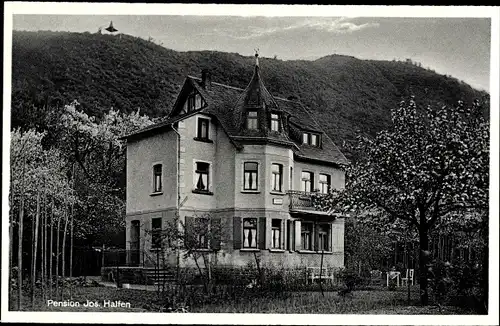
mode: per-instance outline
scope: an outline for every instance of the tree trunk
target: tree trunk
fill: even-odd
[[[45,303],[46,301],[46,258],[47,260],[46,251],[46,222],[47,218],[46,201],[46,191],[44,188],[44,195],[42,203],[43,211],[41,227],[42,237],[41,235],[42,241],[42,246],[41,251],[42,249],[41,258],[42,269],[41,273],[42,283],[41,282],[42,290],[42,298]]]
[[[40,193],[38,192],[37,191],[36,212],[34,230],[34,246],[32,264],[32,278],[31,283],[32,287],[31,292],[32,290],[31,302],[33,308],[34,306],[35,296],[36,274],[37,261],[38,241],[39,218],[40,216]]]
[[[73,244],[74,246],[73,237],[73,231],[74,207],[72,204],[71,213],[70,232],[70,252],[69,271],[69,275],[70,279],[72,279],[73,273]],[[73,286],[71,284],[70,291],[70,297],[72,300],[72,288]]]
[[[49,291],[50,297],[52,300],[53,279],[53,231],[54,211],[54,203],[52,198],[51,208],[50,229],[50,234],[49,255]]]
[[[59,270],[60,250],[60,222],[61,218],[62,217],[58,216],[57,229],[56,252],[56,264],[55,268],[56,272],[56,298],[60,297],[59,296]]]
[[[201,277],[203,282],[204,288],[205,293],[208,293],[208,284],[207,279],[205,275],[205,273],[203,273],[200,266],[199,265],[198,260],[198,256],[197,258],[195,253],[193,257],[199,272],[200,276]],[[205,257],[203,253],[201,253],[202,259],[204,263],[205,268],[206,266]]]
[[[74,246],[73,237],[73,232],[74,210],[74,200],[71,205],[71,211],[70,232],[70,252],[69,271],[69,275],[71,281],[73,274],[73,244]],[[73,181],[73,196],[75,195],[76,173],[76,164],[73,163],[73,177],[72,175]],[[70,299],[73,299],[72,295],[73,293],[72,289],[73,287],[73,283],[71,283],[70,290]],[[104,250],[102,253],[104,254]]]
[[[419,230],[420,249],[419,262],[420,271],[419,275],[420,281],[420,297],[422,306],[428,305],[428,268],[429,254],[430,254],[428,249],[429,245],[428,230],[424,225],[420,225]]]
[[[12,296],[12,285],[13,273],[12,275],[13,267],[13,261],[14,241],[13,237],[14,231],[13,233],[14,225],[13,227],[14,219],[14,196],[12,192],[12,187],[9,194],[9,205],[10,209],[9,216],[9,296]],[[13,308],[8,308],[11,309]]]
[[[488,248],[489,236],[488,232],[489,230],[489,225],[488,216],[483,216],[483,222],[482,224],[483,232],[481,232],[484,240],[484,246],[482,249],[482,254],[481,258],[482,262],[482,269],[481,271],[482,275],[480,285],[482,289],[482,298],[484,309],[483,313],[488,314],[488,297],[489,291],[488,287],[489,283],[489,252]]]
[[[68,210],[66,205],[65,210],[65,216],[64,227],[62,245],[62,279],[63,281],[61,291],[61,298],[63,298],[64,284],[65,277],[66,257],[65,253],[66,243],[66,238],[68,222]]]
[[[22,292],[23,270],[22,262],[23,256],[22,257],[23,248],[23,230],[24,208],[24,194],[21,194],[21,199],[19,215],[18,228],[18,269],[19,267],[18,274],[18,310],[21,310],[22,302]]]
[[[324,297],[324,293],[322,281],[323,266],[324,254],[324,249],[322,249],[321,253],[320,270],[320,274],[319,278],[320,288],[322,296],[323,297]]]

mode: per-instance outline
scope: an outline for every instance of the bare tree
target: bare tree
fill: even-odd
[[[41,275],[42,283],[41,281],[42,291],[42,298],[44,302],[46,299],[46,258],[47,260],[46,251],[46,234],[47,228],[46,222],[47,218],[46,201],[47,199],[45,186],[44,188],[43,198],[42,205],[42,213],[43,211],[42,218],[41,227],[42,237],[41,235],[42,241],[41,268],[42,270]]]
[[[64,211],[64,216],[65,218],[64,223],[64,227],[62,245],[62,279],[61,294],[61,298],[63,298],[64,287],[65,281],[64,283],[65,277],[66,257],[65,253],[66,243],[66,237],[69,217],[68,210],[67,206],[65,204]]]
[[[211,291],[213,283],[213,275],[212,271],[216,256],[219,250],[223,234],[220,221],[220,218],[215,218],[209,215],[197,216],[185,216],[185,222],[181,221],[177,214],[172,220],[167,221],[166,225],[157,236],[160,236],[161,246],[161,250],[164,254],[169,252],[178,255],[182,254],[185,259],[192,258],[199,275],[203,282],[205,293]],[[177,266],[181,262],[177,259]],[[199,263],[201,258],[202,264]]]
[[[57,231],[56,250],[56,264],[55,268],[56,272],[56,298],[60,297],[59,296],[59,270],[60,250],[60,227],[61,217],[58,213],[57,224]]]
[[[51,207],[50,230],[50,235],[49,256],[50,259],[49,264],[49,293],[51,298],[52,298],[53,282],[53,244],[54,230],[53,226],[54,222],[54,201],[52,198]]]
[[[18,274],[18,310],[21,310],[22,300],[22,291],[23,275],[22,277],[23,271],[22,261],[23,243],[23,230],[24,208],[24,204],[25,200],[23,194],[21,194],[21,199],[19,215],[18,228],[19,228],[18,233],[18,269],[19,267]],[[25,162],[23,159],[23,169],[24,171]]]
[[[37,192],[36,206],[36,210],[34,230],[34,247],[32,261],[31,287],[31,304],[34,308],[35,294],[36,272],[37,263],[38,241],[39,218],[40,216],[40,194],[41,193]]]

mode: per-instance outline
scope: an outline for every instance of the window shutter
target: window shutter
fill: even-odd
[[[285,242],[286,234],[286,220],[282,219],[281,222],[281,228],[280,237],[281,244],[280,248],[283,249],[285,249],[286,240]]]
[[[259,218],[258,227],[258,239],[259,243],[258,245],[259,249],[266,249],[266,217],[261,217]]]
[[[221,235],[222,231],[221,224],[221,219],[218,217],[213,217],[211,220],[211,226],[210,224],[211,230],[210,229],[211,240],[210,238],[211,244],[210,242],[211,249],[216,250],[220,250],[221,248]]]
[[[333,227],[332,229],[333,224],[331,223],[329,224],[328,235],[328,251],[332,252],[333,250],[333,243],[332,239]]]
[[[185,216],[184,233],[184,246],[189,249],[192,246],[193,242],[194,236],[192,233],[194,229],[194,217],[192,216]]]
[[[314,223],[313,226],[313,241],[314,241],[313,245],[313,249],[316,251],[320,250],[319,249],[319,225],[318,223]]]
[[[333,222],[331,225],[331,237],[332,247],[332,251],[335,252],[338,250],[338,243],[337,238],[338,240],[337,232],[338,232],[336,223],[335,225]]]
[[[343,225],[337,225],[338,233],[338,239],[339,251],[343,252],[344,250],[344,229]]]
[[[331,249],[335,252],[340,252],[344,251],[344,232],[342,227],[343,226],[333,222],[332,227],[333,249]]]
[[[233,248],[236,249],[241,249],[242,241],[241,237],[242,233],[242,229],[241,225],[242,221],[240,216],[236,216],[234,217],[233,218]]]
[[[297,220],[295,222],[295,250],[299,250],[302,249],[301,242],[301,221]]]
[[[286,238],[287,236],[286,243],[286,249],[290,251],[293,251],[293,244],[294,228],[293,221],[289,220],[287,220],[286,223]]]

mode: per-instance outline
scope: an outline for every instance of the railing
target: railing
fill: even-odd
[[[105,248],[103,252],[101,267],[114,267],[118,266],[125,267],[151,267],[160,266],[163,262],[161,253],[159,257],[156,251],[149,251],[141,249],[132,249],[110,248]]]
[[[327,195],[323,194],[292,190],[287,192],[289,196],[289,209],[292,211],[298,210],[305,211],[315,211],[320,212],[314,205],[315,198],[320,198]]]
[[[141,251],[137,249],[125,250],[127,249],[109,248],[105,248],[103,252],[102,261],[102,267],[122,266],[131,267],[141,266],[140,255],[141,257]]]

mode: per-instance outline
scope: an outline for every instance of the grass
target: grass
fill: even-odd
[[[407,305],[407,293],[405,288],[401,288],[394,291],[389,291],[383,288],[367,291],[354,291],[352,295],[342,298],[335,292],[324,292],[324,298],[320,292],[289,292],[278,294],[271,294],[222,302],[202,304],[189,308],[189,312],[198,313],[275,313],[332,314],[467,314],[471,312],[452,307],[443,307],[441,312],[435,307],[430,306],[424,307],[418,305],[418,287],[413,287],[411,292],[410,305]],[[24,296],[25,305],[22,310],[27,311],[81,311],[103,312],[108,311],[119,312],[158,312],[162,302],[156,292],[130,289],[120,289],[104,287],[78,287],[73,290],[73,302],[79,302],[81,307],[57,307],[49,306],[39,298],[36,299],[34,308],[31,307],[29,296]],[[103,300],[130,302],[130,308],[106,308],[102,307]],[[101,304],[99,308],[82,306],[87,300],[96,301]],[[11,296],[11,307],[16,307],[16,295]],[[69,299],[69,295],[65,294],[65,299]]]
[[[390,291],[386,289],[381,289],[366,291],[356,291],[351,295],[344,298],[340,297],[336,292],[324,292],[324,298],[320,292],[294,292],[279,296],[270,296],[262,298],[256,298],[224,305],[216,304],[210,304],[192,308],[191,312],[222,313],[293,313],[316,314],[399,314],[403,313],[412,314],[440,314],[437,308],[431,306],[427,307],[418,306],[418,288],[413,288],[411,292],[410,301],[410,305],[407,307],[407,294],[405,289]],[[445,307],[441,313],[446,314],[466,314],[467,312]]]

